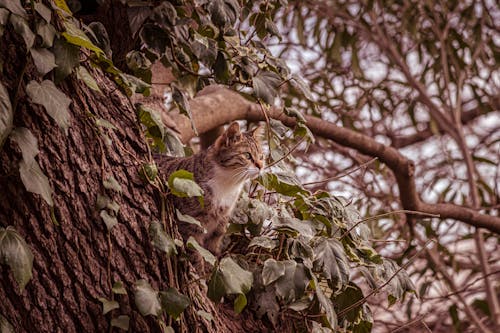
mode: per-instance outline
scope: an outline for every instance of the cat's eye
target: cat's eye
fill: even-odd
[[[252,155],[248,152],[244,153],[244,156],[249,160],[253,160],[253,159]]]

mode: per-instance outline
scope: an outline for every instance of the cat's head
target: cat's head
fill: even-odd
[[[233,121],[221,136],[219,136],[213,146],[214,156],[217,164],[223,168],[234,177],[236,181],[241,181],[257,177],[264,167],[264,157],[260,143],[261,127],[258,127],[253,130],[246,132],[241,132],[239,124]]]

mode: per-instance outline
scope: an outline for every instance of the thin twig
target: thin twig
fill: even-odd
[[[366,162],[353,169],[345,171],[342,173],[338,175],[331,177],[326,178],[322,180],[311,182],[305,183],[301,185],[306,186],[318,184],[322,183],[339,179],[353,173],[358,170],[372,163],[377,160],[378,160],[378,157],[376,157]]]
[[[389,284],[392,279],[404,269],[420,255],[423,251],[427,250],[426,247],[432,242],[436,241],[433,239],[429,239],[424,245],[424,246],[403,265],[384,283],[380,286],[372,290],[369,294],[358,301],[339,312],[338,315],[340,318],[353,309],[361,305],[366,302],[368,298],[382,289]]]
[[[340,239],[342,239],[347,235],[356,227],[361,223],[364,222],[371,220],[377,219],[381,217],[388,216],[393,214],[402,213],[410,214],[419,215],[439,218],[440,216],[439,215],[422,212],[410,210],[406,210],[402,209],[404,210],[398,210],[373,216],[368,217],[358,221],[350,228],[340,236]],[[337,231],[340,230],[339,228]]]
[[[266,166],[265,169],[267,169],[277,164],[289,156],[304,140],[305,138],[305,136],[304,136],[283,156],[279,159]]]

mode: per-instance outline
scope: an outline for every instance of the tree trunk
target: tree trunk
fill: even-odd
[[[33,254],[33,277],[21,293],[8,266],[0,266],[0,314],[8,320],[17,332],[104,332],[109,330],[111,318],[121,315],[130,316],[130,332],[155,332],[161,330],[154,316],[141,316],[134,302],[133,287],[137,280],[146,279],[155,290],[164,290],[171,286],[168,282],[172,277],[167,268],[168,259],[152,246],[148,233],[150,221],[160,220],[160,199],[153,187],[144,183],[139,176],[139,168],[147,159],[148,151],[131,103],[102,72],[90,69],[99,84],[102,94],[93,91],[73,75],[65,80],[60,89],[73,100],[70,107],[71,123],[67,136],[42,107],[30,102],[25,92],[25,85],[37,76],[30,60],[21,79],[27,52],[17,45],[23,45],[22,39],[7,31],[2,39],[8,43],[0,48],[0,56],[4,61],[2,82],[8,90],[12,100],[18,100],[15,110],[15,127],[27,127],[38,140],[39,153],[36,158],[42,170],[48,178],[53,192],[53,219],[49,205],[38,195],[26,191],[18,172],[21,155],[16,143],[8,139],[0,153],[0,227],[11,226],[25,239]],[[202,331],[225,332],[243,329],[260,332],[263,324],[257,325],[250,315],[236,316],[225,307],[216,312],[216,306],[205,298],[206,290],[199,286],[194,288],[178,276],[180,292],[189,295],[198,292],[198,297],[182,320],[185,332]],[[118,222],[109,233],[96,207],[97,195],[106,195],[119,204]],[[111,285],[121,280],[128,294],[114,296],[120,307],[105,315],[99,298],[113,299]],[[113,176],[122,188],[120,192],[104,188],[103,182]],[[210,312],[215,319],[211,322],[194,315],[198,308]],[[117,129],[96,126],[96,118],[106,119]],[[16,92],[19,78],[21,88]]]

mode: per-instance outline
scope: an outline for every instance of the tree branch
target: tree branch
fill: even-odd
[[[377,158],[392,170],[396,177],[403,209],[438,215],[444,219],[449,218],[461,221],[470,225],[487,229],[500,235],[500,217],[482,214],[472,209],[452,204],[433,204],[422,202],[416,188],[414,176],[414,163],[402,155],[392,147],[386,146],[376,141],[372,138],[349,129],[338,126],[322,119],[310,116],[305,116],[309,129],[316,135],[336,142],[344,146],[352,148],[366,155]],[[236,92],[221,86],[213,85],[204,89],[201,94],[190,102],[193,120],[199,133],[204,133],[211,129],[234,120],[243,119],[251,121],[265,121],[265,116],[258,105],[246,99]],[[169,115],[174,121],[182,141],[186,142],[195,136],[188,118],[179,114]],[[279,109],[271,108],[266,116],[279,120],[288,127],[294,127],[297,119],[284,115]]]

